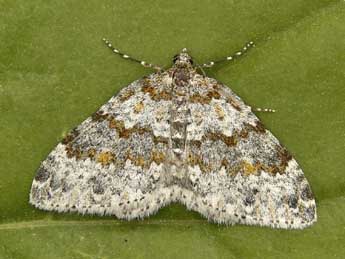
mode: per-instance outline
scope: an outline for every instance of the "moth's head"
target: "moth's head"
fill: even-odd
[[[173,62],[176,67],[192,67],[193,65],[193,60],[191,56],[187,53],[187,49],[185,47],[180,53],[175,55],[173,58]]]

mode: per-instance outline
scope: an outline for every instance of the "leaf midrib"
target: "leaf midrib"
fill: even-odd
[[[133,225],[133,222],[122,221],[100,220],[87,220],[83,221],[69,220],[34,220],[30,221],[26,221],[0,224],[0,231],[3,230],[31,229],[34,228],[55,227],[76,226],[116,226],[120,225],[122,226],[129,225]],[[206,220],[201,219],[187,220],[176,220],[172,219],[170,220],[164,220],[136,221],[134,224],[138,226],[155,225],[172,225],[176,226],[181,225],[181,226],[190,225],[196,225],[211,224]]]

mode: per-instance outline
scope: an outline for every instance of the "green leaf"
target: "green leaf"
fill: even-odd
[[[282,1],[267,0],[229,1],[181,1],[126,1],[96,0],[86,1],[0,0],[0,258],[259,258],[345,258],[345,188],[344,165],[345,143],[345,55],[344,46],[345,24],[345,1],[298,0]],[[142,221],[123,222],[110,217],[83,216],[75,214],[61,214],[39,211],[28,204],[29,189],[37,167],[67,131],[76,126],[105,102],[122,87],[152,71],[115,56],[102,44],[102,37],[108,37],[119,49],[150,62],[169,66],[172,56],[184,47],[188,48],[197,61],[202,62],[227,56],[250,40],[256,41],[256,47],[239,60],[207,70],[207,74],[227,84],[251,106],[276,108],[278,112],[274,114],[258,114],[264,123],[296,157],[303,169],[316,196],[318,209],[318,222],[309,229],[294,231],[244,226],[226,226],[211,224],[196,213],[188,211],[181,205],[172,205],[163,209],[156,215]]]

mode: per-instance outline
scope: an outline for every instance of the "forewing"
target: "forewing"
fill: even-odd
[[[247,105],[227,87],[209,78],[198,80],[202,83],[195,84],[191,89],[190,105],[191,123],[187,129],[187,159],[189,174],[189,184],[186,184],[183,202],[191,209],[198,211],[212,221],[230,224],[238,223],[283,228],[303,228],[316,221],[316,210],[315,201],[309,185],[301,169],[294,158],[262,124]]]
[[[164,184],[162,177],[166,171],[166,157],[169,133],[168,112],[171,103],[168,86],[162,82],[162,74],[152,74],[150,76],[134,82],[127,87],[121,90],[119,94],[113,97],[94,114],[88,118],[64,138],[42,163],[32,184],[30,196],[30,203],[37,207],[45,210],[66,211],[75,211],[83,213],[115,215],[120,218],[128,219],[146,216],[154,212],[170,201],[170,191]]]

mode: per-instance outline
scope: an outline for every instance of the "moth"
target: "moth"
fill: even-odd
[[[39,209],[62,212],[78,212],[84,214],[113,215],[120,219],[130,220],[143,218],[155,213],[162,207],[174,202],[181,202],[190,210],[197,211],[210,221],[230,225],[238,223],[288,229],[302,229],[317,221],[315,200],[309,184],[296,160],[263,125],[253,112],[252,108],[244,103],[230,88],[216,80],[205,75],[204,69],[224,61],[231,61],[245,53],[254,43],[250,42],[233,55],[217,61],[212,61],[201,65],[196,64],[185,48],[173,58],[173,67],[166,69],[129,56],[114,48],[109,41],[104,39],[105,43],[114,53],[147,67],[154,68],[155,72],[131,83],[114,96],[96,112],[69,133],[51,152],[41,164],[33,181],[30,194],[30,203]],[[272,112],[272,109],[256,109]]]

